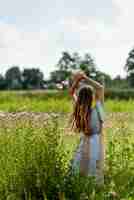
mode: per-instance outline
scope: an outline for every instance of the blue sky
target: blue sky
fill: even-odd
[[[79,0],[22,0],[24,1],[16,0],[0,0],[0,56],[1,54],[0,63],[0,72],[4,73],[7,68],[12,65],[18,65],[22,67],[40,67],[47,78],[49,72],[53,70],[60,56],[62,51],[66,50],[71,52],[76,51],[82,55],[88,52],[94,57],[98,68],[103,71],[113,76],[119,75],[124,76],[125,74],[123,68],[129,52],[134,46],[134,28],[132,25],[132,21],[134,17],[133,9],[134,7],[134,2],[131,0],[100,0],[102,1],[94,0],[95,1],[87,0],[83,1]]]

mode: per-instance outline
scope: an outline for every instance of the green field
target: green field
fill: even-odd
[[[24,111],[37,112],[51,112],[64,113],[68,113],[72,112],[72,106],[70,97],[66,94],[68,93],[66,92],[59,91],[61,92],[53,91],[45,92],[41,91],[37,92],[36,91],[26,92],[21,91],[19,92],[11,91],[9,92],[1,92],[0,95],[0,111],[13,112],[20,112]],[[105,110],[108,112],[133,112],[134,104],[134,100],[129,99],[131,100],[106,100],[105,105]]]
[[[42,199],[47,200],[57,200],[60,194],[64,194],[66,200],[81,200],[79,199],[104,200],[116,199],[123,200],[134,200],[134,194],[134,137],[133,133],[134,129],[134,115],[133,111],[134,105],[134,101],[131,100],[127,101],[109,100],[105,102],[106,116],[106,121],[104,127],[106,151],[105,172],[105,185],[102,187],[98,187],[94,181],[88,178],[70,175],[69,164],[76,146],[79,140],[79,135],[72,133],[69,125],[69,117],[72,110],[71,101],[64,93],[30,93],[2,92],[0,96],[0,108],[1,112],[0,117],[0,200],[21,200],[25,199],[30,200]],[[46,113],[49,113],[46,118]]]

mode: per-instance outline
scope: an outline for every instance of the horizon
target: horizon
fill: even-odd
[[[28,67],[29,66],[14,65],[16,64],[10,66],[6,66],[2,71],[0,68],[0,74],[4,76],[5,76],[6,71],[11,68],[14,67],[20,67],[18,68],[22,71],[25,69],[37,68],[40,69],[40,70],[43,74],[45,79],[48,80],[50,77],[51,71],[52,73],[55,69],[56,71],[56,67],[53,68],[53,70],[49,71],[48,70],[46,74],[46,71],[42,69],[44,68],[39,66],[34,66],[32,65]],[[113,79],[117,77],[118,76],[120,76],[122,78],[126,78],[127,74],[126,75],[125,71],[124,69],[124,74],[123,75],[117,74],[114,75],[116,76],[112,76],[112,74],[108,73],[106,73],[106,72],[101,70],[97,65],[96,68],[96,69],[102,72],[103,73],[105,73],[111,77]]]

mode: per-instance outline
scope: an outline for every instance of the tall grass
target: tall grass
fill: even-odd
[[[130,100],[132,99],[128,100],[107,100],[105,103],[105,110],[108,112],[132,112],[130,113],[134,112],[134,100]]]
[[[0,97],[0,109],[1,111],[14,112],[28,111],[37,112],[52,112],[69,113],[73,111],[71,99],[66,93],[62,92],[33,92],[35,93],[29,92],[1,92]],[[105,110],[108,112],[133,112],[134,110],[134,101],[130,99],[131,100],[106,100],[105,103]]]
[[[106,158],[104,174],[105,174],[105,183],[103,187],[98,187],[92,178],[80,177],[78,174],[74,176],[71,172],[71,160],[76,147],[79,140],[79,136],[65,135],[63,127],[61,129],[61,124],[67,123],[64,121],[66,117],[58,119],[53,117],[50,122],[42,121],[41,125],[36,126],[31,120],[24,120],[24,123],[20,120],[15,122],[15,126],[10,124],[7,117],[7,123],[3,120],[0,121],[0,199],[3,200],[42,200],[58,200],[60,195],[64,194],[64,200],[83,200],[87,199],[96,200],[108,200],[112,199],[127,200],[134,200],[134,153],[134,139],[133,130],[134,126],[132,122],[134,121],[133,113],[134,103],[132,100],[127,101],[107,100],[105,103],[106,112],[115,112],[115,114],[110,114],[105,128],[106,138]],[[60,93],[50,93],[46,94],[42,93],[29,93],[3,92],[0,96],[0,110],[16,112],[21,111],[69,113],[72,109],[71,99],[66,94]],[[121,112],[118,116],[117,112]]]
[[[54,122],[44,126],[44,128],[38,129],[33,128],[30,124],[24,125],[17,124],[16,128],[12,129],[1,128],[0,141],[0,199],[4,200],[12,196],[19,199],[38,199],[40,195],[49,199],[55,199],[61,189],[59,186],[63,185],[64,177],[63,176],[67,169],[68,156],[65,151],[63,147],[63,143],[60,129],[57,128],[57,123],[54,118]]]
[[[0,97],[0,109],[1,111],[12,112],[31,111],[34,112],[57,112],[66,113],[71,111],[72,109],[72,107],[70,105],[70,98],[65,95],[64,93],[60,92],[54,92],[42,93],[44,92],[39,93],[33,92],[35,93],[28,92],[24,93],[18,92],[1,92]]]
[[[93,179],[78,176],[78,174],[74,175],[72,174],[70,165],[79,137],[71,136],[64,136],[64,134],[58,125],[59,123],[55,117],[49,122],[44,124],[44,127],[36,129],[30,122],[21,124],[19,123],[14,127],[7,128],[7,126],[1,126],[0,131],[0,199],[3,200],[7,199],[18,200],[26,199],[31,200],[40,199],[55,200],[59,199],[60,194],[64,194],[66,200],[78,200],[83,199],[101,200],[120,199],[130,200],[134,199],[134,193],[133,189],[134,185],[134,138],[132,130],[128,126],[127,128],[122,125],[124,119],[120,120],[120,124],[115,128],[113,123],[113,128],[107,128],[106,153],[105,178],[105,183],[103,187],[98,187]]]

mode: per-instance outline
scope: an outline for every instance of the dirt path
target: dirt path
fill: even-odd
[[[17,113],[3,112],[1,110],[0,115],[0,127],[2,126],[9,127],[13,127],[17,124],[15,123],[29,123],[38,128],[45,124],[49,119],[52,120],[55,118],[59,119],[61,129],[63,129],[66,135],[67,134],[72,134],[70,124],[69,122],[70,118],[70,114],[52,113],[33,112],[15,112]],[[106,119],[104,125],[105,130],[112,128],[127,128],[129,125],[129,130],[130,128],[134,130],[134,126],[133,124],[134,118],[134,114],[130,113],[110,113],[106,115]]]

